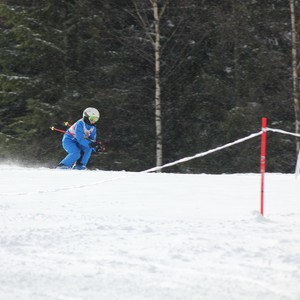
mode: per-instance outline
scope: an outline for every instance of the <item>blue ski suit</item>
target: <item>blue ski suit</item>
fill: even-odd
[[[80,164],[87,165],[91,155],[92,151],[96,149],[88,147],[92,140],[96,140],[96,126],[88,124],[82,119],[80,119],[69,128],[64,135],[62,141],[62,145],[64,150],[69,154],[59,163],[70,167],[81,157]]]

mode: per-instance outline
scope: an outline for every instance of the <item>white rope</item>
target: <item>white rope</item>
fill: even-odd
[[[280,133],[294,136],[299,137],[300,137],[300,134],[292,133],[293,132],[288,132],[283,130],[270,128],[267,127],[267,131],[277,132]]]
[[[228,147],[230,147],[236,144],[241,143],[245,141],[253,138],[262,134],[262,131],[255,133],[243,138],[239,139],[235,141],[222,146],[218,147],[214,149],[209,150],[205,152],[199,153],[195,155],[190,157],[186,157],[175,161],[170,163],[164,164],[166,165],[156,167],[143,171],[139,172],[142,173],[147,173],[157,171],[162,169],[168,167],[184,162],[186,162],[193,159],[205,156],[214,152],[219,151]]]
[[[267,132],[268,131],[276,132],[289,135],[297,137],[300,137],[300,134],[292,133],[293,132],[288,132],[283,130],[270,128],[267,128]],[[295,177],[296,179],[300,171],[300,150],[297,156],[297,161],[295,171]]]

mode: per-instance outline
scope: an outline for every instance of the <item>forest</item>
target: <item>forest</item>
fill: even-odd
[[[295,132],[296,120],[293,87],[291,10],[289,1],[275,0],[38,0],[0,0],[0,161],[55,168],[65,154],[61,144],[62,134],[51,130],[52,125],[66,131],[65,122],[72,123],[80,119],[85,108],[94,107],[100,111],[101,117],[97,125],[98,137],[107,147],[107,153],[93,154],[88,167],[92,169],[111,170],[142,171],[157,165],[157,93],[159,88],[161,130],[159,137],[161,143],[163,164],[215,148],[261,130],[261,118],[267,117],[269,127]],[[256,138],[219,152],[165,169],[164,172],[185,173],[232,173],[259,172],[260,150],[260,139]],[[296,137],[269,132],[268,136],[267,153],[267,172],[294,172],[297,156]],[[299,32],[298,10],[299,4],[296,0],[296,32]],[[159,50],[155,50],[154,41],[159,32]],[[153,10],[154,4],[158,7],[159,26]],[[156,71],[159,52],[159,77]]]

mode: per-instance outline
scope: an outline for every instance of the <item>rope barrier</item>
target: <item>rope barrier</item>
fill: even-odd
[[[209,154],[219,151],[228,147],[230,147],[236,144],[241,143],[245,141],[253,138],[262,134],[262,131],[255,133],[248,136],[244,138],[239,139],[235,141],[222,146],[218,147],[214,149],[209,150],[205,152],[199,153],[195,155],[190,157],[186,157],[175,161],[170,163],[164,164],[166,165],[156,167],[143,171],[139,172],[142,173],[148,173],[160,170],[167,167],[173,166],[180,163],[189,161],[190,160],[208,155]]]
[[[278,129],[268,128],[267,126],[267,131],[277,132],[280,133],[294,136],[299,137],[300,137],[300,134],[298,134],[282,130]]]

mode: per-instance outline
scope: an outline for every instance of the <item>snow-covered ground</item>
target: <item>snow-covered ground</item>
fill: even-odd
[[[73,171],[23,168],[1,165],[0,173],[0,300],[142,300],[146,299],[161,300],[300,300],[300,182],[291,174],[266,174],[265,217],[259,215],[260,195],[260,176],[256,174],[212,175],[146,174],[141,173],[90,171]]]

